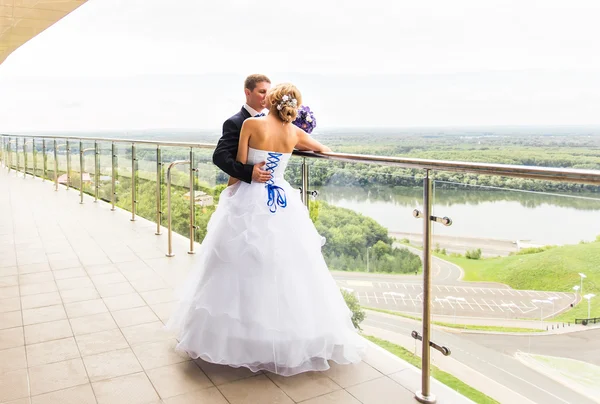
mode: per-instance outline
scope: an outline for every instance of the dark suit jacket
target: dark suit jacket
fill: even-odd
[[[242,164],[236,160],[238,150],[239,140],[242,125],[245,120],[252,116],[243,106],[240,111],[225,121],[223,125],[222,135],[213,154],[213,163],[219,167],[223,171],[232,177],[237,178],[247,183],[251,183],[253,166],[252,164]]]

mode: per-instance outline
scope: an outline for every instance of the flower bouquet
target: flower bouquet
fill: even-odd
[[[292,123],[302,129],[309,134],[313,131],[316,126],[316,120],[313,113],[308,106],[303,105],[298,108],[298,114],[296,119]]]

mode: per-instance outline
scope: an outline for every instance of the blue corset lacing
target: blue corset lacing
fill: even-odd
[[[273,176],[274,171],[278,165],[282,153],[269,152],[268,155],[266,165],[266,171],[269,171],[271,174],[271,178],[266,183],[266,187],[268,195],[268,199],[267,204],[271,213],[275,213],[278,207],[285,208],[287,205],[287,201],[285,191],[284,189],[276,185],[274,185]]]

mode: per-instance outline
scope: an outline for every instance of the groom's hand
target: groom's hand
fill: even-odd
[[[267,163],[263,162],[261,162],[254,165],[252,173],[252,181],[255,182],[259,182],[263,183],[271,179],[271,173],[267,171],[262,169],[262,167]]]

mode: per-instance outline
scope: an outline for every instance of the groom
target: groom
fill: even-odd
[[[248,183],[255,182],[266,182],[271,178],[271,174],[262,168],[266,162],[261,162],[254,165],[250,164],[244,164],[236,161],[240,133],[243,122],[248,118],[261,114],[265,107],[265,97],[271,85],[271,81],[266,75],[254,74],[247,77],[244,84],[244,90],[246,97],[246,102],[240,111],[225,121],[223,125],[222,136],[219,141],[213,155],[213,163],[230,176],[241,180]]]

